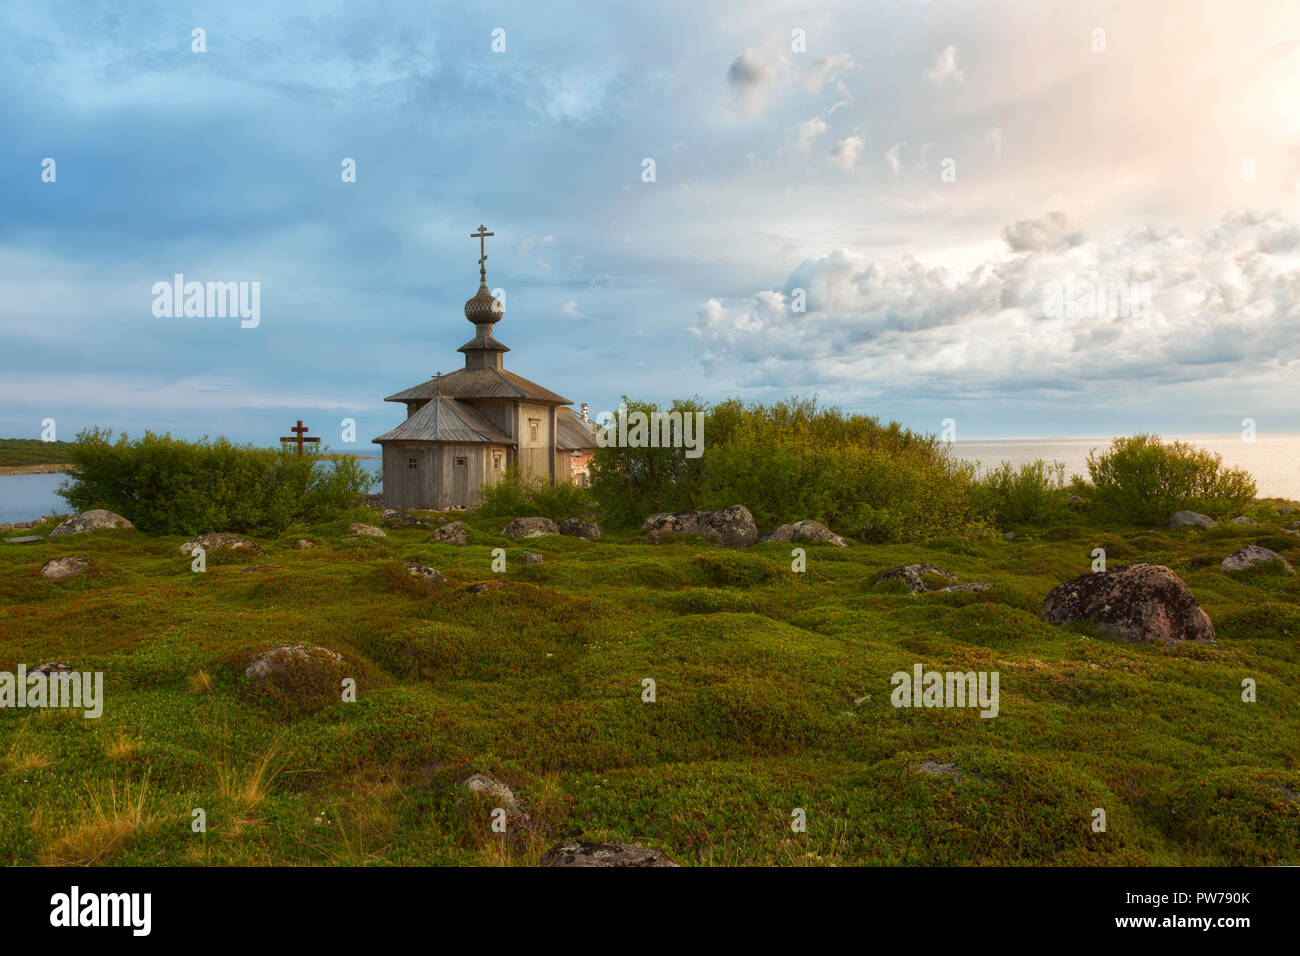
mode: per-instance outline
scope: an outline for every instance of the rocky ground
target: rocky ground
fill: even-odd
[[[641,866],[731,864],[1300,864],[1300,588],[1293,570],[1300,544],[1290,519],[1149,529],[1071,525],[1001,537],[876,546],[844,539],[813,521],[756,529],[737,511],[652,516],[640,531],[612,532],[588,521],[408,515],[361,509],[332,523],[255,541],[244,535],[152,538],[105,515],[5,532],[0,548],[0,667],[104,672],[104,714],[0,709],[0,861],[150,864],[454,863]],[[897,707],[893,676],[921,671],[998,674],[1001,702],[991,720],[969,707]]]

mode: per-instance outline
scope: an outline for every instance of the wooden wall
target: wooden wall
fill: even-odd
[[[387,508],[444,510],[454,507],[472,507],[480,501],[479,489],[485,484],[494,484],[504,472],[508,450],[505,446],[442,444],[410,442],[406,443],[385,443],[383,450],[383,502]],[[499,471],[493,468],[493,451],[501,452],[502,467]],[[410,459],[416,459],[416,468],[410,468]]]

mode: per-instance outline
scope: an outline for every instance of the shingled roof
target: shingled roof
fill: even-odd
[[[516,443],[469,405],[443,394],[435,397],[394,429],[374,439],[375,442],[394,440],[496,444],[512,446]]]
[[[570,400],[505,369],[483,368],[479,369],[460,369],[425,382],[387,397],[385,401],[400,402],[430,399],[438,395],[458,399],[485,399],[489,398],[524,399],[550,404],[563,405],[572,404]]]
[[[570,409],[562,407],[556,410],[557,432],[555,446],[558,450],[566,450],[571,451],[593,449],[597,447],[594,423],[586,421]]]

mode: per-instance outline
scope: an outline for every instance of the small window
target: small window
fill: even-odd
[[[493,454],[493,466],[494,470],[500,470],[502,458],[502,456],[499,452]]]
[[[418,468],[418,457],[408,457],[407,461],[409,470],[414,470]]]
[[[540,442],[540,419],[529,418],[530,442],[533,445],[538,445]]]
[[[455,460],[456,466],[467,466],[467,458],[458,456]]]

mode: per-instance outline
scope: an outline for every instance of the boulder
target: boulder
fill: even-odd
[[[832,532],[821,523],[809,518],[795,523],[781,525],[761,538],[762,542],[776,541],[789,542],[798,541],[812,543],[826,543],[845,548],[847,544],[844,538]]]
[[[992,589],[994,585],[990,583],[969,583],[950,586],[939,589],[940,593],[947,592],[969,592],[978,593]]]
[[[101,509],[93,509],[68,518],[49,533],[51,537],[90,532],[95,530],[120,528],[129,529],[135,526],[125,518],[113,512]]]
[[[463,781],[463,785],[471,794],[488,797],[506,811],[508,817],[523,817],[527,816],[523,805],[506,784],[485,774],[477,773]]]
[[[877,584],[889,581],[901,581],[914,593],[920,593],[929,590],[924,579],[928,576],[936,576],[956,582],[957,577],[954,573],[946,569],[925,563],[920,563],[892,568],[881,574],[873,583]]]
[[[259,555],[263,554],[261,547],[254,541],[234,534],[218,532],[205,534],[182,544],[179,549],[181,554],[190,556],[196,548],[200,548],[209,553],[215,550],[224,549],[246,551]]]
[[[1190,641],[1215,645],[1215,632],[1209,617],[1183,582],[1167,567],[1145,563],[1137,563],[1079,576],[1056,587],[1047,595],[1042,606],[1042,616],[1049,625],[1062,625],[1073,621],[1096,620],[1099,634],[1131,642],[1172,644]]]
[[[358,535],[362,535],[381,538],[386,537],[386,532],[379,528],[368,524],[357,522],[350,522],[348,526],[351,531]]]
[[[1004,534],[1004,540],[1010,542],[1016,540],[1018,536],[1015,531],[1009,531]]]
[[[28,675],[32,675],[39,674],[47,676],[58,674],[67,674],[72,672],[72,665],[61,661],[51,661],[49,662],[44,662],[35,666],[27,671]]]
[[[68,580],[89,570],[90,564],[89,560],[83,557],[70,556],[52,558],[42,566],[40,573],[47,578],[53,581],[60,582]]]
[[[544,517],[524,517],[514,519],[503,529],[502,535],[511,538],[529,538],[560,533],[554,520]]]
[[[542,554],[532,551],[524,551],[521,556],[522,563],[527,564],[534,564],[541,563],[545,560]]]
[[[467,535],[468,529],[461,521],[452,521],[434,530],[430,536],[429,541],[434,542],[452,543],[463,547],[468,544]]]
[[[641,845],[612,842],[593,843],[582,841],[571,841],[553,847],[540,859],[539,866],[552,867],[677,867],[678,865],[659,851]]]
[[[420,516],[391,509],[385,509],[382,513],[383,519],[390,524],[402,526],[413,526],[432,527],[429,522]]]
[[[1215,526],[1215,521],[1208,516],[1189,510],[1183,510],[1175,513],[1171,516],[1168,527],[1172,529],[1192,525],[1208,528]]]
[[[1238,516],[1232,519],[1231,523],[1237,525],[1255,525],[1256,523],[1254,519],[1244,515],[1242,516]]]
[[[1241,571],[1252,567],[1280,562],[1281,567],[1287,574],[1294,574],[1293,568],[1285,558],[1270,549],[1256,545],[1252,545],[1243,548],[1226,557],[1220,565],[1220,569],[1225,572]]]
[[[301,538],[296,540],[294,546],[298,549],[308,549],[317,547],[316,542]]]
[[[759,537],[753,517],[747,509],[740,505],[734,505],[712,511],[688,511],[653,514],[647,518],[640,529],[651,543],[661,543],[672,540],[676,536],[690,534],[701,536],[722,547],[739,548],[756,543]]]
[[[7,538],[3,539],[3,543],[10,544],[28,544],[37,543],[45,540],[45,537],[41,535],[26,535]]]
[[[247,683],[245,690],[252,697],[270,701],[294,711],[306,711],[342,701],[342,679],[344,675],[344,658],[337,652],[328,648],[299,643],[282,645],[258,655],[248,664],[243,673]]]
[[[447,584],[446,578],[438,571],[432,568],[411,561],[407,561],[403,564],[410,575],[424,580],[432,584],[438,585]]]
[[[558,527],[559,533],[562,535],[579,537],[585,540],[593,540],[602,536],[603,531],[600,525],[594,520],[586,518],[569,518],[560,523]]]

